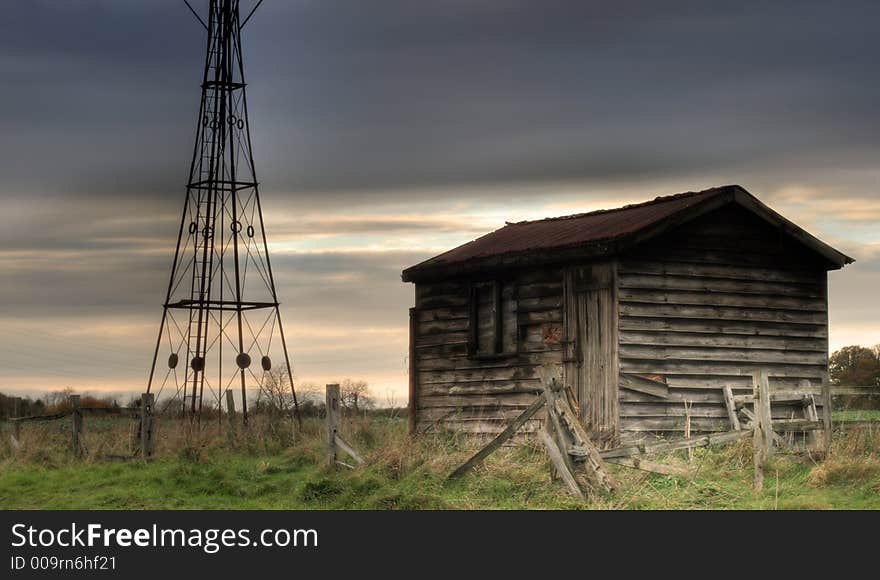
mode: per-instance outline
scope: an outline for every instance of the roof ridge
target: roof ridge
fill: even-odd
[[[577,219],[590,216],[629,210],[645,206],[663,203],[684,198],[712,193],[719,194],[732,188],[739,187],[738,185],[731,184],[727,185],[714,187],[699,191],[693,191],[685,192],[663,196],[658,196],[651,200],[626,205],[621,207],[595,210],[588,212],[573,214],[562,216],[550,217],[533,220],[524,220],[516,222],[505,222],[508,226],[523,225],[541,222],[560,221],[564,220]]]

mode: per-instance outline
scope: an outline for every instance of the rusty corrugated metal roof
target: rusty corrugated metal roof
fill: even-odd
[[[403,281],[411,281],[423,275],[450,267],[518,255],[550,250],[600,246],[629,238],[675,218],[687,210],[704,204],[715,206],[712,200],[719,203],[747,198],[762,212],[773,215],[772,219],[784,222],[789,229],[824,247],[819,251],[839,254],[839,260],[852,260],[814,238],[763,204],[739,185],[729,185],[696,192],[689,192],[655,198],[649,201],[617,208],[567,216],[512,223],[479,238],[404,270]]]

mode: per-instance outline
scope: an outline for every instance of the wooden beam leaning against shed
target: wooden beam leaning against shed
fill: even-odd
[[[545,405],[546,400],[545,395],[542,393],[537,396],[535,401],[522,413],[501,433],[487,445],[481,449],[463,464],[451,473],[447,479],[454,479],[463,475],[472,469],[508,440],[533,416]]]
[[[611,492],[615,491],[617,486],[616,482],[609,472],[598,450],[593,444],[588,434],[571,408],[562,390],[562,385],[553,377],[545,388],[548,408],[548,423],[557,430],[557,440],[566,440],[566,431],[572,442],[580,451],[578,455],[586,464],[586,474],[590,479],[592,484]],[[570,456],[572,447],[566,447],[566,457]]]
[[[573,473],[570,461],[564,451],[560,449],[558,444],[550,432],[549,423],[547,423],[543,429],[539,431],[539,435],[547,451],[552,463],[556,470],[568,487],[571,493],[576,497],[584,499],[585,495]]]

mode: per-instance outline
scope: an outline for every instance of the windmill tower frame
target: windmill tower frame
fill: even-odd
[[[164,407],[179,403],[182,414],[199,422],[204,408],[220,407],[227,390],[239,391],[243,424],[248,423],[248,394],[255,389],[261,394],[271,389],[275,397],[289,386],[294,414],[300,420],[297,398],[271,263],[253,155],[240,31],[263,1],[259,0],[244,20],[239,17],[240,0],[209,0],[208,15],[203,20],[187,1],[187,5],[208,33],[198,122],[184,206],[147,389],[158,397],[164,392],[174,390]],[[167,370],[159,370],[163,346],[168,351]]]

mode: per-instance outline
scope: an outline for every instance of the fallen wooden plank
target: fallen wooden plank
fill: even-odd
[[[625,373],[620,373],[619,386],[623,389],[634,391],[653,396],[658,398],[665,399],[669,398],[669,391],[668,386],[664,383],[647,379],[638,375]]]
[[[605,459],[607,462],[632,468],[664,475],[671,476],[689,477],[691,473],[689,469],[682,467],[667,465],[649,461],[635,457],[617,457]]]
[[[364,464],[364,459],[358,454],[356,450],[337,434],[335,434],[335,441],[336,445],[355,460],[359,464]]]
[[[695,437],[679,439],[671,441],[644,444],[620,447],[599,452],[600,456],[606,460],[610,458],[635,456],[661,453],[690,448],[718,444],[728,444],[752,436],[751,431],[733,431],[716,434],[709,434]],[[582,455],[584,451],[577,449],[572,449],[572,455]]]
[[[562,453],[559,449],[555,441],[545,428],[539,431],[539,435],[557,472],[566,484],[571,494],[584,500],[585,496],[583,491],[568,466]]]
[[[449,475],[447,479],[453,479],[459,477],[473,468],[512,437],[523,425],[545,405],[546,401],[545,395],[541,393],[537,397],[534,403],[509,424],[510,425],[495,438]]]

